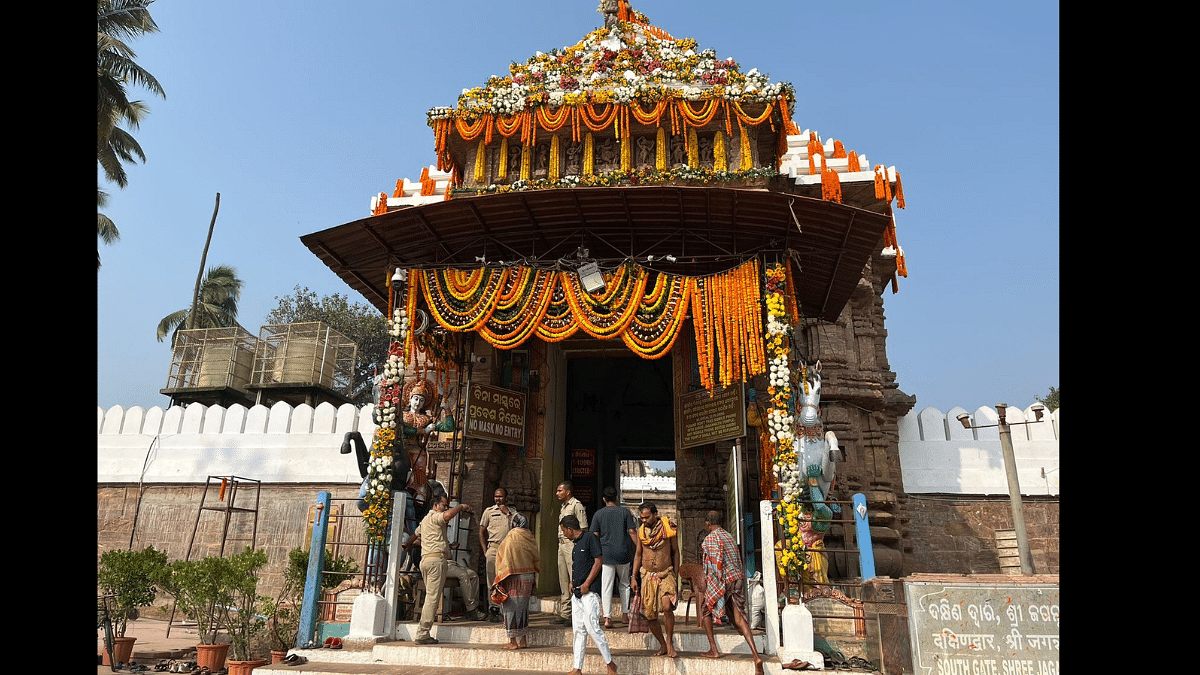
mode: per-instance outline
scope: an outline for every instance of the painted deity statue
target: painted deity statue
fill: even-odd
[[[430,492],[429,459],[427,449],[428,440],[433,432],[449,432],[455,429],[453,417],[448,413],[448,408],[443,402],[440,406],[442,420],[434,419],[433,410],[439,407],[433,383],[424,379],[414,379],[405,385],[402,398],[407,402],[402,414],[402,442],[410,461],[411,474],[406,487],[413,496],[419,521],[427,511]]]
[[[824,548],[823,539],[839,506],[826,504],[835,476],[834,453],[838,447],[836,434],[832,431],[824,432],[819,405],[822,382],[820,361],[813,367],[803,367],[803,381],[797,391],[799,406],[795,431],[797,440],[797,459],[800,464],[803,485],[801,498],[812,503],[805,506],[800,525],[804,543],[810,551],[810,569],[805,572],[805,582],[829,583],[823,554],[816,552]]]

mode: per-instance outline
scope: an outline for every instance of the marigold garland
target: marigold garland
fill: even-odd
[[[787,263],[775,263],[765,269],[764,299],[766,310],[766,349],[770,358],[767,423],[774,460],[773,468],[782,497],[775,507],[776,517],[782,527],[783,541],[776,563],[790,579],[797,580],[808,564],[799,527],[801,512],[798,462],[794,442],[794,399],[792,393],[793,375],[790,362],[793,317],[788,316],[786,299],[789,271]]]
[[[548,171],[548,179],[553,181],[559,179],[560,175],[560,170],[561,156],[559,134],[553,134],[551,139],[550,156]]]
[[[762,345],[761,320],[758,314],[760,291],[757,259],[753,259],[729,271],[694,280],[691,295],[693,322],[701,382],[712,393],[718,385],[724,387],[738,381],[744,381],[765,371],[765,358]]]
[[[485,181],[486,177],[486,153],[485,142],[481,140],[478,145],[476,153],[474,168],[474,173],[473,177],[476,183],[481,183]]]
[[[656,135],[656,145],[655,166],[658,171],[662,171],[666,170],[668,163],[668,152],[666,138],[666,129],[660,126],[657,130]]]
[[[506,137],[502,137],[497,164],[498,180],[504,180],[507,178],[508,138]]]
[[[728,165],[725,136],[719,129],[715,134],[714,139],[714,162],[713,171],[727,171]]]

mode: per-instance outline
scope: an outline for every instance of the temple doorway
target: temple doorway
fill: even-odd
[[[655,466],[675,462],[672,362],[669,358],[649,360],[632,355],[628,357],[574,358],[567,361],[566,416],[565,446],[567,474],[575,485],[574,494],[584,505],[590,515],[603,506],[600,493],[608,486],[621,487],[621,462],[636,461],[653,462]]]

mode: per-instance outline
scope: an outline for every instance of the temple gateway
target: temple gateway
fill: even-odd
[[[301,237],[303,244],[389,318],[393,340],[378,387],[372,457],[407,453],[410,465],[445,485],[452,498],[485,506],[496,487],[507,487],[510,503],[531,517],[545,560],[553,560],[559,483],[568,478],[590,514],[600,507],[603,488],[620,485],[622,461],[674,461],[683,562],[695,562],[707,509],[737,514],[749,567],[759,570],[787,551],[761,551],[758,529],[824,521],[825,547],[836,551],[853,537],[853,526],[837,523],[838,503],[866,494],[877,575],[905,575],[906,525],[896,423],[916,402],[900,390],[886,356],[883,295],[907,275],[892,209],[905,207],[899,172],[795,123],[795,87],[659,28],[624,2],[604,4],[605,24],[568,47],[534,55],[428,114],[435,157],[415,181],[400,179],[392,192],[371,196],[370,216]],[[390,500],[387,489],[368,494],[366,533],[381,541]],[[835,580],[860,577],[856,555],[830,553],[822,573]],[[558,594],[555,574],[541,574],[538,594]],[[779,504],[771,519],[761,518],[760,499]]]

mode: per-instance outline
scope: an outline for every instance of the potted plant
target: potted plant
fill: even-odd
[[[126,637],[127,621],[137,618],[137,608],[149,606],[154,602],[157,590],[155,582],[160,578],[167,565],[167,555],[149,546],[142,550],[114,550],[103,553],[100,558],[97,575],[98,586],[113,599],[114,611],[111,617],[114,636],[113,654],[108,654],[106,649],[103,659],[105,665],[116,663],[129,663],[136,637]]]
[[[217,636],[224,623],[228,609],[233,601],[232,590],[228,581],[232,575],[230,559],[211,556],[195,561],[177,561],[171,564],[163,575],[161,587],[174,598],[177,611],[196,622],[200,643],[197,647],[197,664],[213,670],[222,669],[229,647],[229,643],[217,643]]]
[[[227,611],[225,625],[231,639],[232,655],[227,662],[229,675],[249,675],[255,667],[267,664],[267,659],[254,659],[256,642],[266,626],[266,618],[262,613],[269,598],[257,594],[259,572],[267,562],[267,556],[265,552],[248,548],[242,552],[229,558],[229,575],[226,580],[232,601]]]

